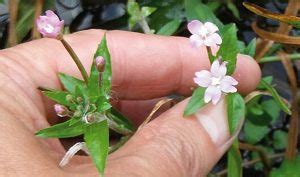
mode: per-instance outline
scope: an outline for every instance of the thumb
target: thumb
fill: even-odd
[[[228,127],[227,118],[226,105],[223,99],[216,105],[209,104],[204,107],[194,116],[186,118],[182,117],[184,109],[189,99],[186,99],[148,124],[139,131],[118,151],[112,154],[110,158],[107,170],[107,176],[141,176],[146,177],[150,176],[169,177],[181,177],[185,176],[190,177],[194,177],[205,176],[223,155],[226,149],[224,148],[230,138]]]

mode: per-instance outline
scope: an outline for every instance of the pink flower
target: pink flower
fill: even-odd
[[[60,21],[58,17],[53,11],[49,10],[48,10],[44,13],[46,13],[46,16],[39,16],[39,17],[36,21],[38,31],[44,36],[42,37],[56,38],[61,33],[61,29],[62,29],[64,25],[64,20]]]
[[[188,24],[188,29],[192,34],[190,37],[190,41],[193,47],[199,47],[202,45],[204,45],[210,47],[216,47],[214,46],[219,45],[222,43],[222,39],[219,34],[215,33],[219,30],[217,26],[214,24],[210,22],[203,23],[197,20],[194,20],[189,23]]]
[[[204,95],[204,99],[205,103],[212,101],[213,105],[217,104],[221,97],[222,93],[222,92],[227,93],[232,93],[237,92],[237,89],[233,86],[236,86],[238,83],[233,77],[226,75],[227,70],[226,66],[227,62],[221,62],[217,60],[215,60],[212,64],[210,71],[204,70],[195,73],[196,77],[194,78],[194,82],[200,86],[202,87],[206,87],[207,88]]]
[[[65,106],[59,104],[55,104],[54,107],[56,114],[60,117],[62,117],[67,116],[69,111],[68,110]]]

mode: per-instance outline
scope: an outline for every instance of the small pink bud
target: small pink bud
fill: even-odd
[[[46,13],[46,16],[39,16],[37,20],[36,21],[38,31],[42,34],[43,37],[56,38],[57,38],[60,33],[61,33],[61,29],[62,29],[64,25],[64,20],[60,21],[58,17],[53,11],[49,10],[48,10],[44,13]]]
[[[103,72],[105,68],[105,61],[104,57],[100,56],[97,56],[95,60],[97,69],[99,72]]]
[[[62,117],[67,116],[69,111],[68,110],[65,106],[59,104],[55,104],[54,107],[56,114],[60,117]]]

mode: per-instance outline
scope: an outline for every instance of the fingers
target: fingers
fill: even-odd
[[[178,177],[186,176],[195,177],[204,176],[210,171],[213,166],[221,157],[225,151],[224,146],[229,139],[228,127],[226,113],[226,107],[224,99],[215,106],[210,104],[205,107],[194,117],[183,118],[182,116],[187,100],[185,100],[166,112],[153,121],[148,124],[138,132],[118,151],[111,155],[107,172],[108,176],[142,176],[146,177],[151,176],[169,177],[167,176]]]
[[[197,49],[193,49],[190,45],[187,38],[179,37],[167,37],[129,32],[121,31],[110,31],[107,35],[108,44],[112,59],[113,76],[112,83],[114,92],[119,99],[150,99],[164,96],[171,93],[177,93],[185,95],[191,94],[191,87],[195,86],[192,79],[195,71],[209,68],[209,63],[205,48]],[[30,75],[34,79],[34,83],[38,86],[56,87],[60,86],[57,76],[57,72],[62,72],[80,77],[79,72],[72,60],[63,47],[57,40],[49,39],[43,39],[34,41],[6,50],[6,53],[12,53],[20,65],[26,67]],[[69,35],[65,37],[83,62],[84,66],[89,70],[92,59],[97,46],[103,35],[104,31],[98,30],[89,30]],[[245,93],[254,89],[259,80],[260,72],[258,65],[253,60],[246,56],[239,55],[237,69],[235,76],[240,83],[238,87],[240,92]],[[33,48],[35,52],[31,52]]]

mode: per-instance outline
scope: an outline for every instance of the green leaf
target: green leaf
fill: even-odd
[[[234,133],[239,124],[241,119],[245,116],[245,103],[243,98],[240,94],[236,93],[232,93],[234,94],[229,94],[226,96],[227,104],[227,111],[228,117],[229,129],[231,134]]]
[[[263,80],[269,84],[270,85],[271,85],[273,80],[273,76],[265,76],[267,77],[263,77],[262,80]],[[265,86],[260,83],[257,85],[257,89],[265,90],[267,88]]]
[[[73,125],[70,126],[70,121],[71,123],[72,119],[69,120],[59,124],[54,125],[48,128],[43,129],[37,132],[36,135],[36,136],[46,138],[66,138],[78,136],[84,133],[85,128],[86,124],[85,123],[81,121],[73,124]]]
[[[273,144],[274,148],[278,150],[278,149],[280,150],[281,149],[285,149],[287,145],[288,139],[288,133],[281,130],[276,130],[273,134]]]
[[[227,74],[230,75],[234,72],[237,58],[237,55],[239,51],[239,49],[237,45],[238,44],[237,35],[237,29],[235,25],[236,24],[230,24],[223,27],[220,31],[222,38],[223,41],[217,53],[217,57],[222,57],[222,60],[228,62],[227,67]]]
[[[242,159],[238,146],[238,142],[236,139],[233,144],[229,150],[227,156],[227,171],[228,169],[227,175],[230,177],[242,177]]]
[[[215,24],[221,29],[223,26],[222,22],[217,18],[212,10],[206,5],[202,3],[197,0],[185,0],[185,6],[186,16],[190,22],[190,20],[194,20],[196,19],[202,22],[211,22]]]
[[[102,77],[100,89],[100,95],[106,97],[104,98],[108,99],[110,98],[111,82],[112,71],[111,66],[111,61],[110,54],[108,49],[106,40],[106,36],[104,36],[100,44],[99,45],[94,57],[95,59],[97,56],[101,56],[104,57],[105,61],[105,68],[103,74],[102,72]],[[98,72],[95,65],[93,64],[92,68],[93,72]]]
[[[260,84],[268,90],[276,102],[280,107],[283,111],[290,115],[291,113],[290,109],[288,107],[282,99],[274,88],[269,84],[266,81],[262,80],[261,79]]]
[[[243,54],[250,55],[252,57],[254,57],[256,49],[256,38],[255,38],[253,39],[252,39],[250,43],[248,45],[243,52]]]
[[[234,3],[233,3],[229,1],[228,3],[227,1],[227,7],[236,18],[240,20],[240,15],[239,11]]]
[[[159,35],[164,35],[168,36],[174,34],[178,29],[181,23],[181,21],[177,19],[173,20],[164,25],[157,33]]]
[[[201,87],[199,87],[195,89],[186,107],[185,108],[184,113],[184,117],[190,116],[191,115],[198,111],[199,109],[205,105],[204,98],[205,88]]]
[[[270,176],[273,177],[299,177],[300,175],[300,156],[297,156],[295,160],[294,161],[284,160],[285,161],[281,164],[280,168],[272,170]]]
[[[122,125],[127,129],[131,130],[132,131],[136,130],[135,129],[133,125],[126,117],[122,115],[119,111],[112,107],[109,116],[112,120],[116,122],[117,124]]]
[[[131,14],[129,15],[134,16],[138,14],[139,12],[140,14],[140,8],[138,3],[133,0],[128,0],[127,6],[127,10],[128,14]]]
[[[50,90],[48,91],[43,91],[43,94],[47,96],[49,98],[60,104],[68,106],[70,106],[70,104],[68,101],[67,103],[66,96],[70,94],[69,92],[56,90]]]
[[[271,120],[271,124],[274,124],[278,119],[280,115],[280,110],[281,110],[280,108],[274,99],[270,99],[270,100],[263,101],[261,104],[261,105],[264,110],[268,115],[269,117],[270,115]]]
[[[84,141],[85,141],[93,161],[99,173],[103,176],[109,149],[109,129],[107,120],[105,120],[98,123],[94,123],[88,126],[84,134]]]
[[[255,144],[262,140],[269,132],[270,130],[268,126],[262,125],[262,126],[254,124],[250,121],[246,121],[244,128],[245,137],[245,141],[251,144]]]
[[[63,73],[59,73],[59,76],[60,80],[64,86],[66,90],[73,94],[75,94],[76,86],[83,88],[85,87],[85,85],[84,81],[78,79],[74,77],[67,75]]]
[[[228,118],[229,130],[232,135],[236,130],[241,120],[245,115],[245,103],[243,98],[240,94],[236,93],[234,93],[226,96],[227,104],[227,110]],[[228,170],[228,176],[233,177],[241,177],[242,175],[242,168],[241,163],[242,165],[242,160],[240,152],[238,146],[238,140],[236,139],[231,147],[228,152],[228,162],[227,166]]]
[[[147,7],[145,6],[141,8],[141,14],[143,17],[147,17],[153,13],[155,11],[156,11],[157,8],[153,7]]]

